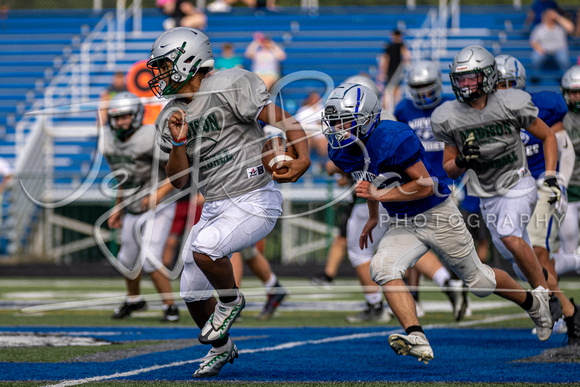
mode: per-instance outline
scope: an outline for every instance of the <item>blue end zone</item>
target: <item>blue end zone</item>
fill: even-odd
[[[543,350],[563,346],[564,335],[553,335],[548,342],[539,342],[529,329],[425,329],[436,356],[427,366],[413,358],[398,356],[388,347],[387,336],[401,329],[367,328],[238,328],[232,329],[232,337],[241,353],[233,365],[227,364],[215,380],[262,381],[402,381],[429,382],[511,382],[534,383],[567,383],[580,381],[580,364],[558,363],[517,363],[518,360],[539,355]],[[29,332],[62,334],[95,337],[114,342],[144,340],[192,339],[192,347],[137,356],[126,359],[101,362],[41,363],[0,363],[0,378],[4,381],[29,380],[74,380],[97,377],[107,380],[165,380],[188,381],[195,370],[199,361],[208,351],[208,346],[194,345],[199,330],[190,328],[97,327],[35,327],[17,328],[2,328],[2,332]],[[120,377],[111,377],[117,373],[128,373]]]

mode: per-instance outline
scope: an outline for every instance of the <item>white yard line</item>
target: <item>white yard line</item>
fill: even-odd
[[[396,332],[402,332],[402,328],[398,327],[394,327],[388,331],[378,332],[360,333],[356,334],[328,337],[323,339],[298,341],[285,343],[270,347],[265,347],[253,349],[247,349],[239,351],[240,354],[246,354],[272,351],[276,351],[299,347],[299,346],[324,344],[332,342],[347,341],[356,339],[387,336]],[[63,381],[57,384],[46,385],[53,387],[63,387],[72,386],[112,379],[133,376],[161,369],[181,366],[183,365],[201,362],[202,358],[171,363],[163,365],[158,365],[125,372],[82,379]],[[520,314],[492,317],[481,320],[460,323],[428,325],[424,328],[440,328],[477,325],[527,317],[525,313]]]

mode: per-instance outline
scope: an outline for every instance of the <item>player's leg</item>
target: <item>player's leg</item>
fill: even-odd
[[[389,344],[398,355],[411,355],[426,363],[433,358],[433,353],[416,313],[416,309],[414,300],[402,278],[407,268],[412,267],[421,256],[430,248],[420,241],[412,230],[413,226],[408,228],[399,224],[392,224],[390,228],[380,242],[376,253],[371,260],[370,274],[372,279],[383,287],[384,293],[391,310],[405,331],[407,335],[394,334],[389,337]]]
[[[368,206],[366,202],[361,203],[355,204],[348,219],[346,228],[348,257],[352,265],[355,269],[357,276],[362,287],[366,303],[366,308],[362,311],[354,315],[350,315],[346,317],[346,322],[355,323],[367,321],[387,322],[391,320],[391,317],[384,305],[383,300],[383,295],[380,287],[371,279],[370,272],[370,263],[375,251],[376,247],[388,228],[388,224],[384,222],[379,223],[373,231],[373,242],[370,242],[366,249],[361,250],[359,246],[359,237],[369,216]],[[381,205],[380,213],[385,213],[384,209]]]
[[[234,252],[240,251],[254,244],[271,232],[281,212],[282,197],[272,183],[267,186],[232,199],[223,200],[205,204],[201,220],[194,228],[197,233],[191,245],[194,262],[201,271],[218,294],[219,300],[213,315],[203,327],[199,336],[200,343],[209,343],[225,337],[231,326],[245,305],[244,297],[236,286],[232,267],[229,259]]]
[[[241,288],[241,283],[243,279],[244,269],[244,265],[242,257],[240,252],[234,252],[230,260],[234,274],[235,281],[238,288]]]
[[[346,255],[347,249],[347,223],[353,210],[353,205],[350,203],[345,212],[339,211],[336,218],[339,231],[339,235],[335,236],[329,250],[325,267],[323,272],[311,278],[311,282],[315,285],[326,287],[331,285],[338,272],[340,266]]]
[[[506,260],[515,261],[527,280],[535,289],[540,286],[544,289],[548,289],[547,281],[544,276],[542,268],[530,244],[526,228],[532,215],[537,198],[537,192],[534,179],[530,177],[522,179],[510,192],[523,192],[516,197],[502,196],[481,199],[481,205],[482,213],[495,245],[500,253]]]
[[[547,340],[551,334],[552,322],[548,302],[549,298],[547,289],[538,288],[528,293],[520,286],[506,273],[498,269],[492,269],[480,261],[474,246],[473,240],[466,227],[459,211],[452,202],[448,200],[430,211],[430,215],[436,218],[437,222],[427,223],[427,227],[419,229],[420,236],[425,240],[430,241],[431,246],[435,251],[470,289],[477,297],[486,297],[494,292],[499,295],[516,303],[529,313],[537,328],[537,334],[541,341]]]
[[[254,275],[256,275],[262,282],[266,291],[267,298],[261,312],[257,316],[257,320],[266,320],[271,318],[278,307],[287,296],[287,293],[283,286],[280,284],[276,275],[271,269],[269,262],[256,246],[253,246],[246,249],[242,252],[242,257]]]
[[[554,259],[555,269],[558,275],[562,275],[571,271],[575,271],[580,273],[580,257],[577,253],[577,251],[579,240],[579,222],[580,202],[569,202],[567,210],[559,231],[559,238],[561,246],[560,251],[554,254]]]
[[[169,321],[174,322],[179,320],[179,311],[175,304],[170,281],[165,266],[162,262],[162,257],[175,215],[176,209],[176,202],[168,205],[162,205],[157,207],[154,217],[149,217],[150,211],[142,216],[147,217],[142,228],[142,242],[140,252],[143,263],[143,271],[148,273],[157,291],[161,296],[163,304],[163,317],[160,321],[167,322]]]
[[[140,291],[140,282],[142,270],[142,263],[139,258],[139,246],[135,238],[134,229],[139,217],[128,213],[123,216],[121,235],[121,248],[117,256],[119,263],[134,274],[134,277],[126,277],[125,280],[127,288],[127,299],[123,304],[116,308],[111,316],[114,319],[121,319],[129,317],[132,312],[147,309],[147,303],[143,298]]]
[[[443,265],[435,253],[430,250],[415,264],[414,269],[433,281],[437,285],[443,289],[450,301],[455,320],[459,321],[464,317],[467,307],[467,298],[464,294],[463,282],[458,279],[452,279],[451,274]]]

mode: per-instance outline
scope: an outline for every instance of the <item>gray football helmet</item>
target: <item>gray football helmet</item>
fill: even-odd
[[[380,115],[381,111],[378,98],[372,90],[363,85],[351,83],[343,83],[331,92],[326,102],[322,116],[322,121],[324,124],[323,133],[326,137],[331,148],[336,149],[343,148],[356,142],[356,139],[363,139],[370,135],[380,120]]]
[[[495,58],[499,75],[498,80],[499,83],[505,82],[506,88],[525,89],[526,85],[526,72],[524,67],[518,59],[510,55],[502,55],[495,56]]]
[[[107,115],[108,113],[108,122],[111,129],[115,134],[117,139],[123,140],[132,134],[143,125],[144,113],[144,107],[139,98],[135,95],[129,92],[119,92],[109,101]],[[118,126],[115,117],[128,114],[131,114],[131,127],[126,130]]]
[[[149,82],[149,86],[158,98],[174,96],[184,84],[192,78],[200,68],[213,69],[214,63],[213,53],[209,39],[204,33],[194,28],[178,27],[169,30],[160,35],[154,43],[151,51],[151,55],[147,65],[153,72],[154,76]]]
[[[472,45],[464,48],[456,55],[451,66],[450,76],[452,88],[458,101],[463,103],[473,101],[486,94],[489,94],[495,91],[498,79],[498,74],[496,62],[494,56],[484,48],[476,45]],[[475,84],[471,86],[465,86],[465,82],[470,80],[472,84],[476,80]]]
[[[356,75],[348,77],[343,83],[343,84],[350,83],[359,84],[365,86],[374,92],[380,100],[380,92],[374,81],[369,77],[364,75],[360,75]]]
[[[412,65],[407,77],[407,82],[412,101],[415,106],[420,109],[429,109],[438,105],[441,101],[442,87],[441,72],[439,68],[434,62],[428,61],[421,61]]]
[[[564,73],[561,82],[561,91],[570,112],[576,114],[580,114],[580,101],[571,101],[569,94],[570,91],[580,92],[580,65],[574,65]]]

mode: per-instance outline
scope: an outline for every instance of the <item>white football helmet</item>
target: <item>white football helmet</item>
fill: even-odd
[[[143,125],[144,113],[144,107],[139,98],[135,95],[129,92],[119,92],[109,101],[107,115],[108,113],[108,122],[111,129],[115,134],[117,139],[123,140],[132,134]],[[131,127],[126,130],[118,126],[117,123],[116,117],[127,114],[131,114]]]
[[[564,98],[567,104],[569,111],[575,114],[580,114],[580,101],[571,101],[569,94],[570,91],[580,92],[580,65],[575,65],[566,71],[563,76],[561,82],[561,91]]]
[[[356,75],[348,77],[343,83],[343,84],[350,83],[359,84],[367,87],[375,93],[380,100],[380,92],[374,81],[369,77],[364,75],[360,75]]]
[[[524,67],[518,59],[510,55],[502,55],[495,56],[495,58],[499,75],[498,82],[505,82],[506,88],[525,89],[526,85],[526,72]]]
[[[187,27],[178,27],[169,30],[160,35],[154,43],[151,52],[151,57],[146,65],[153,71],[154,77],[149,82],[149,86],[158,98],[174,96],[182,86],[194,76],[200,68],[213,69],[214,63],[212,48],[208,36],[196,29]]]
[[[441,100],[442,87],[441,72],[439,68],[434,62],[428,61],[421,61],[412,65],[407,77],[407,82],[412,101],[415,106],[420,109],[429,109],[438,105]]]
[[[380,115],[381,111],[378,98],[372,90],[363,85],[351,83],[343,83],[331,92],[326,102],[322,116],[322,120],[324,124],[323,133],[326,137],[331,148],[336,149],[343,148],[355,143],[356,138],[363,139],[368,136],[380,121]]]
[[[450,76],[452,88],[458,101],[461,102],[468,102],[473,101],[486,94],[494,93],[498,79],[498,74],[496,62],[494,56],[484,48],[476,45],[472,45],[463,49],[456,55],[450,68]],[[472,86],[465,86],[466,79],[476,83]]]

